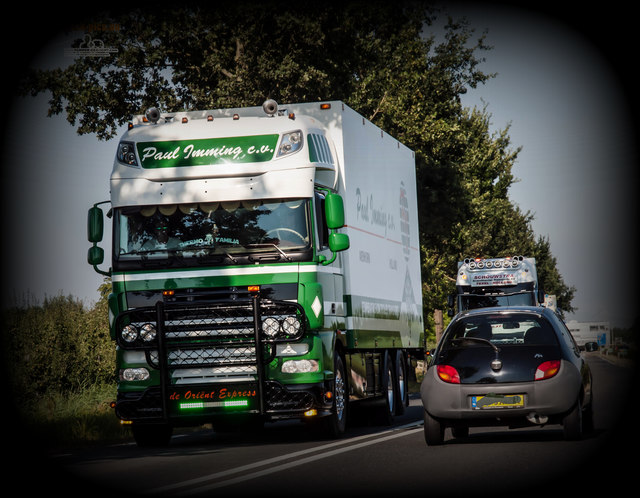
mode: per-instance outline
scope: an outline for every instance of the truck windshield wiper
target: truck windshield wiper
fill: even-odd
[[[288,261],[292,261],[292,258],[290,257],[281,250],[276,244],[272,243],[259,243],[257,244],[251,244],[243,245],[243,247],[248,248],[267,248],[272,247],[276,249],[280,254],[283,257]]]
[[[497,353],[501,350],[498,347],[486,339],[475,337],[462,337],[451,340],[451,343],[457,345],[460,343],[467,341],[476,342],[481,344],[485,344],[489,346]]]

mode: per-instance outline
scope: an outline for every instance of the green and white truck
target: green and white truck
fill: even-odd
[[[168,443],[174,427],[212,423],[215,428],[238,422],[250,424],[285,419],[318,419],[333,436],[344,432],[350,402],[378,397],[388,419],[408,405],[408,365],[412,358],[424,355],[424,346],[414,153],[340,101],[279,105],[270,99],[261,107],[163,113],[154,108],[133,119],[118,145],[110,182],[111,200],[93,205],[88,215],[89,263],[99,272],[111,276],[112,292],[109,297],[110,328],[117,350],[118,392],[114,410],[123,423],[131,424],[138,445]],[[111,269],[102,269],[104,212],[99,205],[109,203],[113,229]]]

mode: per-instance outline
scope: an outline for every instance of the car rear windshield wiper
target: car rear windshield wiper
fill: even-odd
[[[486,339],[475,337],[460,337],[451,340],[451,344],[452,343],[456,345],[465,341],[469,341],[489,345],[497,354],[500,350],[498,347]]]

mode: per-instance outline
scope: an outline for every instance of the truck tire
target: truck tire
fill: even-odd
[[[405,410],[409,403],[408,381],[407,368],[407,363],[404,355],[402,351],[397,351],[396,355],[395,366],[396,376],[397,392],[395,408],[395,415],[400,415],[404,414]]]
[[[172,427],[165,424],[155,424],[153,425],[133,425],[132,428],[133,435],[136,442],[139,447],[164,447],[168,446],[172,435]]]
[[[389,352],[385,352],[382,365],[380,383],[382,391],[382,396],[379,405],[378,411],[381,424],[386,425],[392,425],[393,418],[396,413],[396,409],[398,394],[398,385],[396,377],[396,368]]]
[[[346,430],[348,411],[348,390],[346,372],[342,358],[338,353],[334,353],[334,383],[332,412],[330,416],[324,418],[325,431],[329,437],[338,437],[344,434]]]

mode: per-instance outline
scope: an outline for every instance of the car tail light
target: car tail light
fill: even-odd
[[[437,365],[436,367],[439,378],[445,382],[449,383],[460,384],[460,378],[459,374],[455,368],[451,366],[447,365]]]
[[[558,360],[550,360],[542,363],[537,367],[534,378],[536,380],[542,380],[550,378],[556,375],[560,368],[561,362]]]

